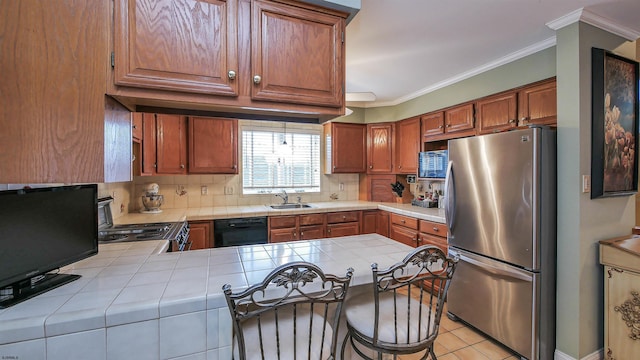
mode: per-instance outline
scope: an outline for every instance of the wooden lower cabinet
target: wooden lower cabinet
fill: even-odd
[[[380,210],[366,210],[362,212],[362,217],[360,233],[365,234],[376,233],[377,231],[376,227],[377,223],[377,215]]]
[[[278,216],[269,217],[269,242],[273,243],[280,242],[317,239],[325,237],[325,214],[304,214],[302,215]]]
[[[212,221],[194,221],[189,223],[190,230],[189,235],[189,241],[186,246],[185,250],[193,250],[204,249],[213,247],[213,225]]]
[[[382,235],[386,237],[389,237],[389,212],[382,210],[378,210],[376,216],[376,233]]]
[[[293,215],[289,216],[273,216],[268,218],[269,240],[270,243],[282,242],[298,240],[298,234],[299,220],[297,215]]]
[[[446,254],[448,254],[447,232],[448,232],[446,224],[437,223],[425,220],[419,220],[419,227],[418,244],[419,246],[428,245],[432,245],[436,246]],[[433,288],[437,292],[442,285],[440,282],[435,282]]]
[[[391,213],[389,216],[390,221],[389,236],[392,239],[413,247],[416,247],[418,242],[418,219],[402,215]]]
[[[360,223],[361,211],[345,211],[343,212],[333,212],[327,214],[327,230],[326,237],[335,237],[355,235],[360,235]]]

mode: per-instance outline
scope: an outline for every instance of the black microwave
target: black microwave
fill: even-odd
[[[419,152],[419,157],[418,178],[427,178],[444,179],[446,176],[446,172],[448,164],[448,150],[438,150],[434,151]]]

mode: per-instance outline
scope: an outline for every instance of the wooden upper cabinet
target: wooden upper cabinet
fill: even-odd
[[[445,110],[445,132],[448,133],[462,133],[461,132],[473,134],[475,130],[474,125],[474,112],[473,103],[469,103],[453,107]]]
[[[185,116],[175,115],[156,114],[156,149],[157,161],[156,174],[187,174],[187,121]]]
[[[467,104],[458,105],[444,110],[422,115],[420,119],[421,123],[422,141],[433,141],[475,135],[474,107],[474,103],[465,103]]]
[[[517,126],[517,92],[511,92],[505,93],[485,98],[476,102],[476,112],[478,124],[478,134],[484,134],[508,130]]]
[[[343,88],[344,78],[343,40],[345,20],[341,17],[280,3],[255,0],[252,4],[252,52],[251,61],[253,85],[251,95],[252,99],[337,107],[342,107],[344,102]]]
[[[391,174],[394,168],[393,161],[393,151],[394,133],[395,123],[380,123],[378,124],[369,124],[366,126],[367,132],[367,173],[372,174]]]
[[[366,134],[367,130],[366,125],[362,124],[340,123],[331,122],[324,125],[325,147],[326,156],[325,165],[325,173],[329,174],[334,173],[364,173],[366,170]]]
[[[233,119],[200,117],[189,117],[188,122],[189,173],[197,173],[238,174],[238,127],[237,120]]]
[[[236,77],[238,72],[237,20],[237,0],[222,1],[216,0],[116,0],[114,10],[114,81],[116,85],[194,93],[200,93],[233,96],[239,95]]]
[[[434,113],[426,114],[421,116],[421,126],[423,138],[425,140],[430,137],[444,134],[444,111],[439,111]]]
[[[557,122],[557,88],[556,79],[546,80],[523,88],[518,92],[519,103],[518,110],[519,126],[524,126],[533,124],[542,125],[555,125]]]
[[[154,175],[156,172],[157,163],[156,144],[157,135],[156,132],[156,123],[155,114],[147,113],[142,113],[142,128],[143,134],[142,138],[141,171],[139,175],[146,176]]]
[[[143,132],[142,129],[143,117],[143,113],[135,112],[131,113],[132,121],[132,137],[134,141],[141,141]]]
[[[417,174],[418,166],[418,154],[421,148],[421,136],[420,132],[421,126],[421,119],[419,116],[397,122],[396,127],[397,132],[396,137],[396,146],[395,173],[400,174]]]

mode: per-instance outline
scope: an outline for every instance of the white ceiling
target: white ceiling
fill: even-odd
[[[395,105],[472,76],[479,73],[555,45],[555,30],[579,19],[592,24],[616,27],[625,38],[632,40],[640,36],[640,0],[383,0],[362,0],[361,10],[347,26],[346,63],[346,92],[372,92],[377,96],[374,102],[347,102],[350,106],[371,107]]]

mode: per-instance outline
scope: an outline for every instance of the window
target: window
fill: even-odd
[[[320,192],[320,131],[297,130],[285,132],[279,129],[263,128],[245,128],[242,132],[242,177],[244,194],[259,194],[277,192],[284,190],[292,192]]]

